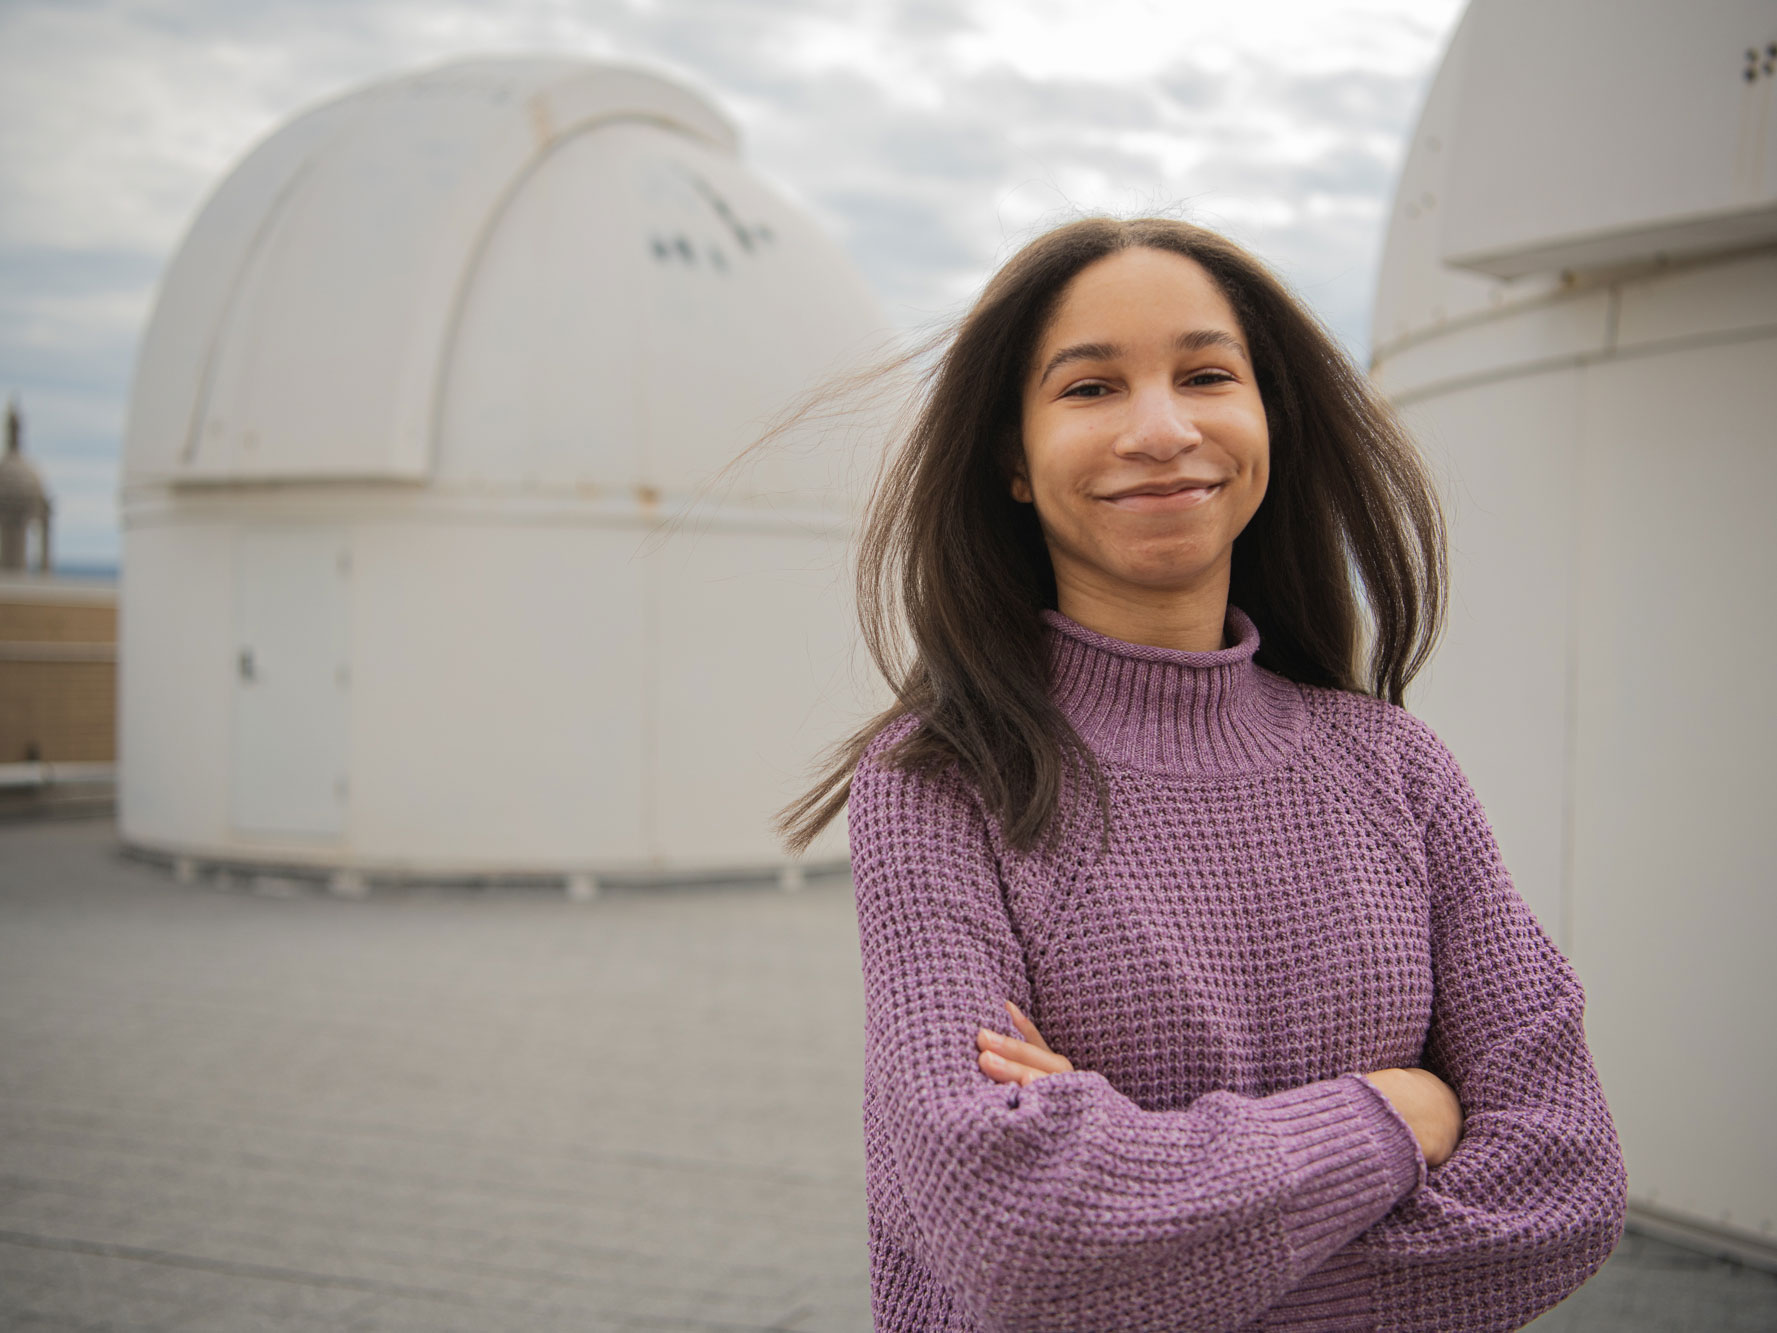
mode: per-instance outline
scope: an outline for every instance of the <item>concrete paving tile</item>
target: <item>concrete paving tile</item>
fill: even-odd
[[[1622,1329],[1641,1333],[1770,1333],[1777,1328],[1777,1276],[1725,1259],[1703,1256],[1652,1237],[1628,1234],[1596,1275],[1566,1300],[1527,1327],[1539,1333],[1617,1333]]]
[[[13,1309],[35,1308],[38,1302],[47,1298],[70,1279],[72,1267],[64,1256],[0,1241],[0,1305]]]
[[[188,1217],[169,1217],[146,1206],[138,1199],[81,1199],[48,1195],[0,1204],[0,1233],[10,1232],[53,1239],[82,1239],[154,1249],[176,1248],[192,1230]]]
[[[797,1305],[804,1313],[783,1320],[784,1329],[821,1333],[831,1330],[861,1330],[868,1333],[872,1326],[869,1290],[868,1258],[864,1262],[839,1265],[830,1270],[808,1274],[794,1296]]]
[[[278,1287],[268,1283],[258,1290],[253,1285],[236,1281],[216,1301],[187,1316],[182,1333],[241,1333],[245,1330],[269,1329],[282,1333],[335,1330],[350,1322],[385,1298],[364,1293],[295,1285]]]
[[[11,1333],[89,1333],[86,1325],[29,1309],[7,1309],[4,1327]]]
[[[746,1293],[703,1290],[663,1290],[630,1298],[611,1313],[616,1317],[630,1323],[663,1322],[750,1327],[773,1327],[800,1305],[795,1288],[787,1284],[775,1291]]]
[[[493,1333],[530,1333],[566,1319],[584,1333],[612,1333],[621,1326],[603,1318],[580,1311],[557,1311],[521,1304],[494,1304],[460,1305],[409,1297],[384,1298],[356,1313],[337,1327],[338,1333]]]
[[[127,1329],[150,1333],[156,1330],[180,1331],[197,1308],[189,1301],[165,1298],[136,1291],[126,1282],[99,1282],[87,1285],[70,1283],[27,1302],[7,1293],[5,1315],[8,1328],[12,1320],[28,1316],[58,1321],[86,1329]]]

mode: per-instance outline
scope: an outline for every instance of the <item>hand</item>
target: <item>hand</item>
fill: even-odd
[[[1023,1036],[1023,1040],[1002,1035],[983,1028],[978,1030],[976,1043],[980,1051],[978,1062],[982,1070],[997,1083],[1014,1083],[1025,1086],[1050,1073],[1071,1072],[1074,1068],[1067,1058],[1053,1051],[1036,1027],[1009,999],[1005,1004],[1014,1025]]]
[[[1389,1100],[1414,1132],[1428,1167],[1439,1165],[1453,1153],[1463,1128],[1464,1114],[1455,1093],[1448,1084],[1430,1071],[1419,1068],[1393,1068],[1369,1072],[1362,1075]]]

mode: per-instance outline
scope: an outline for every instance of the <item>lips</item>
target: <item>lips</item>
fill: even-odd
[[[1219,492],[1223,482],[1198,479],[1186,479],[1180,481],[1133,489],[1102,498],[1122,509],[1138,511],[1166,511],[1190,508],[1205,502]]]
[[[1137,496],[1162,496],[1174,494],[1187,489],[1212,489],[1221,484],[1220,481],[1207,479],[1182,479],[1174,482],[1157,484],[1128,490],[1104,497],[1110,499],[1122,499]]]

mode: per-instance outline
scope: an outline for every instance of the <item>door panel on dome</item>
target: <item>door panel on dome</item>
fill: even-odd
[[[237,831],[282,836],[335,838],[344,832],[346,802],[349,668],[347,596],[350,573],[350,545],[340,529],[290,528],[242,531],[237,539],[235,702],[231,791],[232,819]]]

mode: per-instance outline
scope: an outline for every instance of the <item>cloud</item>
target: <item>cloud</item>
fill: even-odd
[[[958,308],[1013,246],[1040,226],[1079,212],[1183,210],[1250,243],[1296,285],[1352,349],[1362,352],[1386,200],[1409,122],[1460,0],[1251,0],[1237,7],[1141,0],[495,0],[15,0],[0,9],[0,390],[21,390],[31,422],[30,446],[58,494],[58,551],[102,558],[115,551],[115,461],[132,354],[158,274],[210,189],[251,146],[296,112],[372,79],[462,55],[530,51],[643,61],[697,83],[741,124],[749,162],[833,229],[900,322],[915,327]]]

